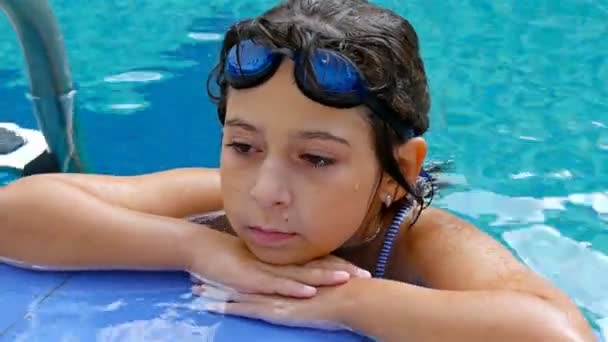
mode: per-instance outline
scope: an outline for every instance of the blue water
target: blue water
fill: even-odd
[[[509,247],[517,256],[571,295],[597,330],[608,329],[608,82],[608,2],[594,0],[530,1],[509,0],[498,3],[456,0],[398,1],[377,1],[408,17],[419,33],[433,98],[432,127],[427,136],[432,160],[454,160],[449,177],[458,184],[438,195],[434,204],[473,222]],[[95,0],[82,7],[65,0],[51,1],[61,24],[78,91],[78,128],[88,164],[96,172],[112,174],[134,174],[185,166],[217,166],[220,128],[205,91],[206,76],[215,61],[222,31],[236,19],[256,14],[276,2],[267,0],[199,1],[194,0],[172,1],[169,9],[164,2],[115,0]],[[186,339],[203,336],[221,337],[251,331],[311,340],[320,336],[313,332],[297,334],[245,320],[222,319],[197,312],[192,298],[180,297],[189,291],[183,275],[34,274],[2,267],[0,273],[0,304],[23,308],[11,314],[0,313],[0,339],[84,336],[108,340],[142,336],[162,337],[177,330]],[[35,122],[25,95],[27,89],[19,47],[7,22],[0,19],[0,120],[35,128]],[[0,172],[0,185],[13,178]]]

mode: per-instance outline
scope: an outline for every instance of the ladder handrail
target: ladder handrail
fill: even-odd
[[[69,65],[65,50],[62,35],[51,7],[48,0],[0,0],[0,10],[6,13],[16,33],[23,52],[30,86],[29,98],[33,101],[34,112],[39,128],[46,139],[49,151],[53,154],[63,172],[84,172],[74,141],[74,99],[76,92],[73,87]]]

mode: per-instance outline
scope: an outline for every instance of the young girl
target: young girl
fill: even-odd
[[[256,18],[235,24],[226,34],[218,64],[211,77],[210,88],[224,126],[220,170],[181,169],[134,177],[60,174],[26,177],[0,190],[0,254],[5,261],[37,268],[88,269],[182,269],[206,281],[193,289],[203,295],[217,283],[231,288],[229,302],[219,307],[210,305],[208,310],[257,318],[281,324],[331,328],[343,327],[388,341],[593,341],[591,330],[575,305],[563,293],[520,263],[497,241],[449,213],[426,206],[418,179],[428,146],[422,136],[428,130],[430,101],[417,35],[406,19],[363,0],[288,0]],[[214,220],[207,230],[183,217],[223,210],[226,220]]]

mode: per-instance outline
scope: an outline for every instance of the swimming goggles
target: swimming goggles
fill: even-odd
[[[361,105],[367,106],[373,113],[377,115],[403,138],[408,139],[415,135],[413,129],[398,119],[398,115],[382,100],[367,90],[364,77],[353,62],[345,56],[333,50],[320,48],[313,50],[309,57],[311,73],[307,71],[303,58],[307,58],[298,50],[294,51],[282,48],[275,48],[247,39],[232,46],[228,53],[225,68],[226,79],[231,87],[238,89],[254,87],[268,80],[276,72],[284,57],[291,58],[295,62],[294,74],[297,85],[304,95],[316,102],[335,108],[350,108]]]

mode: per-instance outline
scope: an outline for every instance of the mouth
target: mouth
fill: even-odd
[[[254,243],[261,246],[270,247],[276,247],[280,245],[284,244],[298,235],[297,233],[286,232],[276,229],[268,227],[252,226],[246,226],[246,232],[248,236]]]

